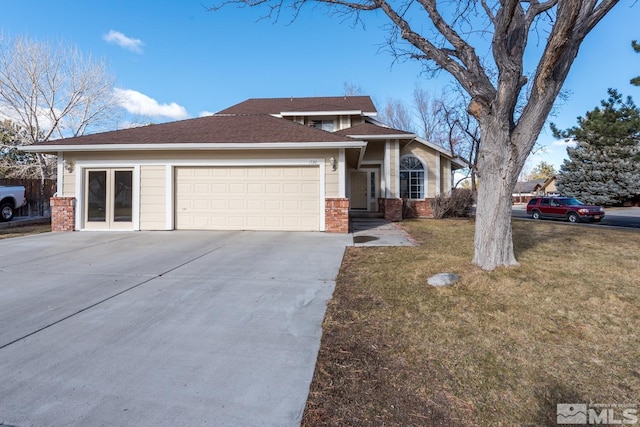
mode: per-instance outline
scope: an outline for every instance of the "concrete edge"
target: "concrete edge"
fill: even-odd
[[[47,224],[51,222],[51,217],[14,217],[11,221],[5,222],[0,222],[0,229],[14,228],[23,226],[43,224]]]

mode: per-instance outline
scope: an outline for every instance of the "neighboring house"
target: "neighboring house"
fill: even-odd
[[[554,175],[549,178],[541,185],[540,190],[544,196],[559,196],[560,194],[556,186],[556,176]]]
[[[544,194],[541,190],[543,183],[544,185],[545,180],[532,180],[530,181],[521,181],[517,182],[512,195],[514,203],[526,203],[534,197],[544,195]]]
[[[445,150],[410,133],[386,127],[375,121],[376,110],[369,96],[339,97],[249,99],[212,116],[51,141],[22,148],[26,151],[56,154],[58,158],[58,194],[52,201],[52,229],[57,230],[95,230],[108,229],[141,230],[204,229],[221,230],[303,230],[348,232],[349,212],[381,212],[390,220],[401,220],[403,197],[428,206],[428,199],[451,190],[454,171],[466,165]]]

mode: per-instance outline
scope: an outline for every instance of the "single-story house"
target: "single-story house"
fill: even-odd
[[[526,181],[521,181],[517,182],[512,195],[513,201],[515,203],[528,203],[528,201],[535,197],[544,196],[557,196],[559,193],[555,185],[556,179],[555,175],[547,179],[541,179]]]
[[[541,187],[545,180],[537,179],[538,180],[522,181],[517,182],[512,195],[514,203],[526,203],[534,197],[544,195],[541,192]]]
[[[427,205],[429,198],[451,191],[454,170],[465,167],[465,163],[444,149],[409,132],[389,128],[376,121],[376,110],[369,96],[250,99],[223,110],[211,116],[50,141],[22,147],[24,151],[57,154],[57,195],[52,200],[52,229],[57,230],[163,230],[186,229],[211,230],[291,230],[348,232],[349,214],[360,212],[381,212],[390,220],[401,220],[403,198]]]

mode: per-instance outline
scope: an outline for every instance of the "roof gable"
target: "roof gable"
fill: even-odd
[[[255,98],[247,100],[220,111],[218,114],[279,114],[285,112],[349,112],[358,111],[367,114],[376,114],[377,112],[372,100],[369,96],[339,96],[337,97],[272,98]]]

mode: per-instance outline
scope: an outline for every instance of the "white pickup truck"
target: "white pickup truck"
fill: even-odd
[[[25,194],[25,188],[22,186],[0,186],[0,221],[9,221],[13,218],[15,210],[25,205],[27,202],[24,196]]]

